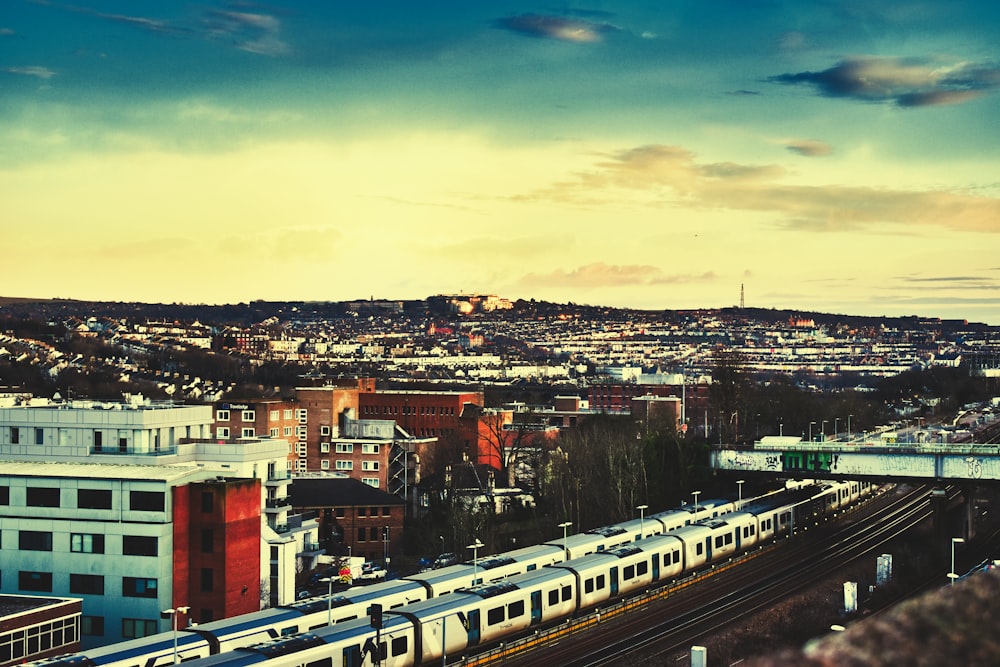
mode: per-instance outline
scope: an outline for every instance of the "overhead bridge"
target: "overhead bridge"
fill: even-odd
[[[714,469],[745,473],[756,472],[795,477],[807,477],[829,479],[846,478],[901,479],[945,483],[1000,481],[1000,446],[965,443],[888,443],[883,440],[869,441],[864,440],[811,442],[795,438],[777,436],[763,438],[750,448],[715,447],[711,455],[711,464]]]

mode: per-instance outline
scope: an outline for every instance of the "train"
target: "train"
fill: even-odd
[[[35,662],[33,667],[163,667],[177,660],[194,663],[190,667],[237,666],[289,656],[265,667],[300,665],[311,667],[357,666],[375,650],[381,651],[383,665],[415,665],[507,637],[537,625],[563,619],[644,587],[662,584],[785,533],[808,517],[827,515],[871,492],[871,485],[861,482],[788,485],[788,489],[739,502],[716,498],[504,553],[371,585],[183,629],[176,633],[168,632]],[[382,609],[383,625],[377,650],[371,621],[372,608]]]

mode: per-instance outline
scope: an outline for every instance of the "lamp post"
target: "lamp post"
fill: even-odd
[[[328,617],[327,624],[328,626],[332,625],[332,586],[334,581],[334,577],[325,577],[318,580],[322,583],[328,583],[328,590],[327,607]]]
[[[847,418],[847,437],[849,442],[852,438],[851,437],[851,419],[854,415],[849,414]]]
[[[468,545],[466,548],[473,549],[474,555],[473,563],[474,567],[473,573],[472,586],[475,586],[477,581],[478,553],[478,548],[485,546],[477,538],[474,544]]]
[[[812,421],[809,422],[808,433],[808,441],[812,443],[812,427],[818,422]]]
[[[162,612],[163,617],[170,616],[172,621],[173,643],[173,664],[179,664],[178,648],[177,621],[177,614],[186,614],[190,611],[190,607],[186,606],[177,606],[179,607],[167,609]]]
[[[743,479],[735,481],[738,486],[738,504],[737,509],[742,509],[742,486],[745,482]]]
[[[955,571],[955,545],[958,543],[963,543],[965,542],[964,538],[958,537],[953,537],[951,540],[951,568],[948,576],[950,579],[950,585],[953,585],[955,580],[959,575]]]
[[[836,441],[837,437],[839,423],[839,417],[834,419],[834,423],[835,421],[834,438]]]
[[[639,539],[642,540],[644,533],[644,512],[648,507],[648,505],[644,504],[636,507],[640,512],[640,530]]]
[[[825,441],[825,424],[828,423],[828,420],[822,420],[821,431],[821,441]]]
[[[779,437],[783,436],[783,418],[779,418]]]
[[[699,491],[692,491],[692,495],[694,500],[694,507],[696,513],[698,510],[698,496],[699,496],[701,492]]]
[[[567,533],[568,527],[572,526],[572,522],[567,521],[558,525],[563,529],[564,545],[564,555],[567,560],[569,559],[567,538]]]
[[[441,544],[441,554],[445,553],[445,539],[443,535],[440,535],[439,537]]]

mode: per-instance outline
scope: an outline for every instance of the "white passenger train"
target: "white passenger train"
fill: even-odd
[[[368,617],[373,604],[381,605],[385,627],[380,631],[384,665],[418,665],[442,655],[442,646],[450,654],[496,641],[551,620],[564,618],[631,592],[669,581],[779,535],[811,517],[829,514],[871,491],[867,483],[845,482],[801,487],[744,501],[738,509],[733,501],[711,500],[501,554],[372,585],[354,588],[328,599],[325,595],[285,606],[203,624],[177,633],[178,658],[194,667],[233,667],[267,661],[267,667],[360,667],[366,644],[372,648],[375,634]],[[173,663],[174,635],[170,632],[33,663],[37,667],[161,667]]]

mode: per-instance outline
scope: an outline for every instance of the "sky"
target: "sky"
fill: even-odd
[[[484,293],[502,297],[648,309],[715,308],[745,306],[860,315],[914,315],[1000,323],[1000,2],[914,0],[704,0],[585,2],[224,2],[4,0],[0,18],[0,296],[213,304],[268,300],[418,299],[437,294]]]

